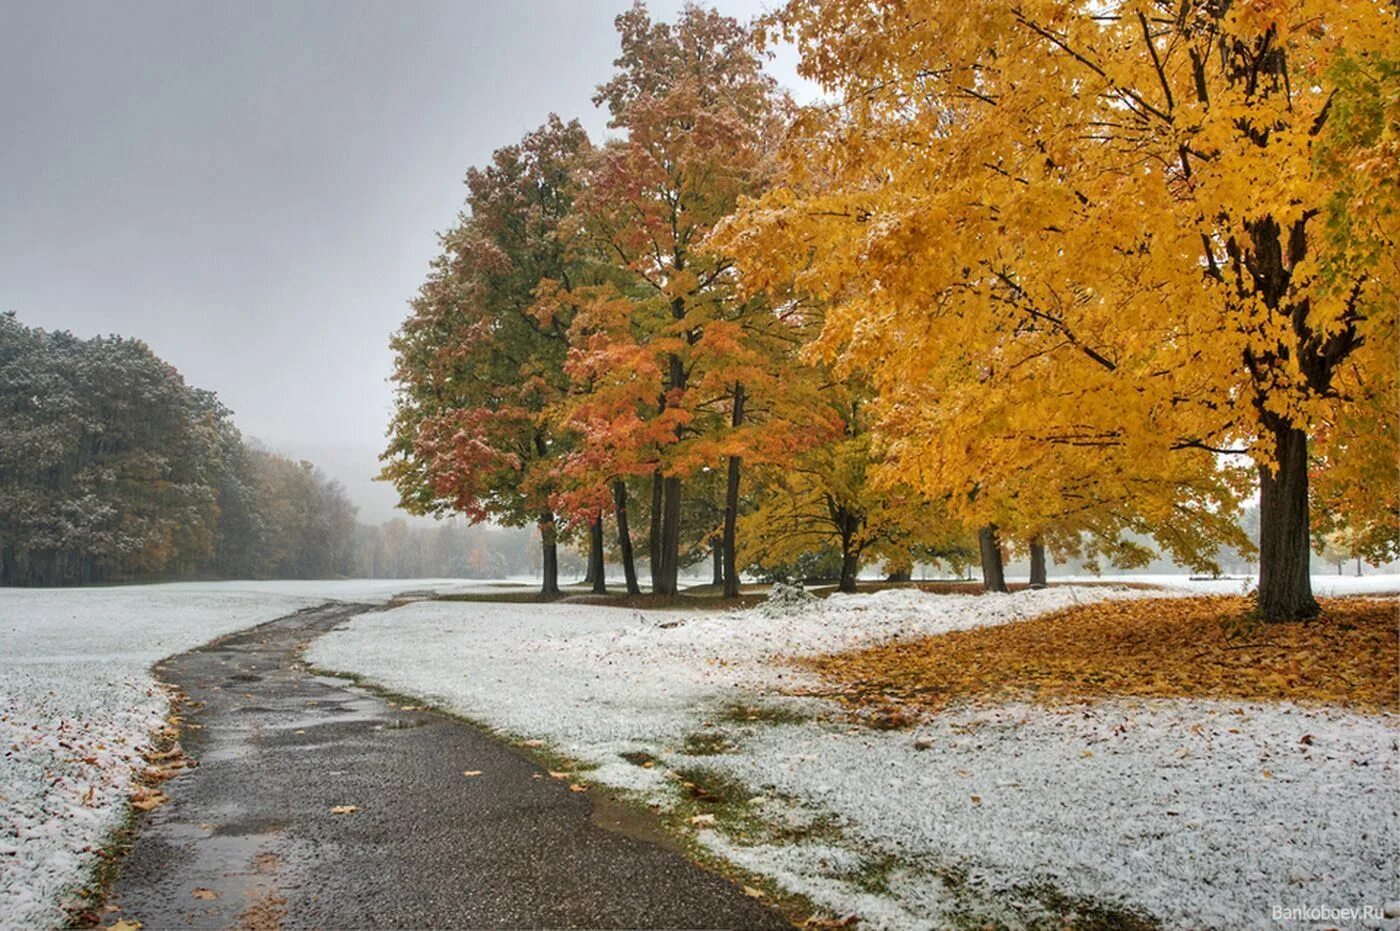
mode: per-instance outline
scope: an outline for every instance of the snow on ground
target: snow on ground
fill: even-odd
[[[215,638],[331,599],[380,602],[403,590],[461,588],[463,583],[438,581],[364,580],[340,582],[224,582],[74,589],[0,589],[0,853],[0,928],[40,928],[61,923],[60,899],[84,880],[95,859],[93,853],[121,819],[140,750],[162,723],[169,705],[148,672],[152,663]]]
[[[700,840],[714,851],[840,913],[857,912],[874,926],[937,928],[968,916],[1017,926],[1058,907],[1046,890],[1150,914],[1169,925],[1188,927],[1274,927],[1272,907],[1375,905],[1395,899],[1394,864],[1400,860],[1400,726],[1394,716],[1214,702],[1117,700],[1063,710],[1014,705],[955,710],[932,717],[916,732],[934,745],[920,752],[911,734],[852,727],[820,702],[781,695],[807,677],[773,659],[1028,618],[1078,601],[1162,595],[1124,589],[1058,587],[1003,596],[924,595],[907,589],[840,597],[770,616],[760,609],[719,613],[648,612],[578,605],[423,603],[358,618],[312,645],[311,661],[432,701],[519,737],[545,739],[553,749],[597,767],[589,778],[642,793],[666,806],[676,801],[674,770],[704,768],[736,779],[758,796],[755,812],[775,826],[831,819],[840,835],[764,841],[701,830]],[[788,713],[783,724],[733,711],[754,706]],[[648,770],[620,758],[638,750],[661,761]],[[705,756],[686,736],[708,737]]]
[[[1182,574],[1144,574],[1105,575],[1101,577],[1085,576],[1054,577],[1055,582],[1078,582],[1097,581],[1113,583],[1143,583],[1202,594],[1236,595],[1249,593],[1257,586],[1257,577],[1227,576],[1216,579],[1196,577]],[[1362,576],[1326,574],[1312,576],[1312,588],[1317,597],[1332,597],[1376,595],[1394,595],[1400,592],[1400,574],[1377,573]]]

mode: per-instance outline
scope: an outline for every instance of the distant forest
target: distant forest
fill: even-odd
[[[539,555],[526,533],[451,522],[423,529],[395,519],[379,527],[361,525],[343,487],[309,462],[289,459],[244,438],[214,393],[189,386],[174,367],[157,357],[143,341],[119,337],[78,338],[67,332],[28,328],[11,313],[0,315],[0,585],[39,586],[187,578],[492,577],[533,571]]]

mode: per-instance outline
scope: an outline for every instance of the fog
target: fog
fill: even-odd
[[[605,119],[590,103],[593,87],[608,76],[617,45],[611,22],[624,1],[379,3],[41,3],[0,2],[0,178],[0,310],[13,310],[30,326],[140,337],[196,386],[216,391],[245,433],[286,454],[312,459],[345,485],[367,523],[394,517],[394,490],[372,481],[390,407],[388,340],[436,249],[435,232],[449,225],[462,205],[464,172],[553,113],[581,118],[596,139],[606,134]],[[743,19],[762,11],[764,3],[735,1],[712,4]],[[792,55],[780,55],[772,69],[781,81],[797,85]],[[669,19],[681,4],[654,1],[652,13]]]

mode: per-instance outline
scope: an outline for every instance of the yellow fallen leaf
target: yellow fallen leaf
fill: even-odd
[[[580,783],[572,783],[569,787],[570,791],[575,792],[585,792],[587,787]]]
[[[165,793],[157,791],[141,791],[133,798],[132,807],[140,811],[147,812],[168,802],[169,798]]]
[[[350,814],[358,811],[359,810],[358,806],[350,805],[338,805],[330,808],[330,814],[337,815]]]
[[[549,771],[549,775],[553,778],[558,779],[570,779],[572,774],[567,772],[563,772]]]
[[[753,898],[760,898],[764,896],[764,892],[762,890],[749,886],[743,886],[742,890],[746,896]]]
[[[473,777],[481,775],[483,771],[475,770],[470,770],[466,771],[463,771],[463,777]]]
[[[207,901],[216,899],[220,896],[216,891],[207,888],[199,887],[191,891],[194,898]]]
[[[104,931],[139,931],[143,926],[140,921],[122,919],[113,924],[105,927]]]

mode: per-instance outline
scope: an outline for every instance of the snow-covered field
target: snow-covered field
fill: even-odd
[[[255,625],[331,599],[382,602],[400,591],[464,587],[459,581],[391,581],[195,583],[83,589],[0,589],[0,865],[0,928],[44,928],[62,922],[61,899],[88,875],[96,850],[119,821],[141,748],[162,724],[169,705],[149,674],[152,663],[238,629]]]
[[[854,727],[821,702],[782,694],[809,678],[775,659],[1030,617],[1077,601],[1161,595],[1124,589],[1066,587],[1004,596],[923,595],[907,590],[833,598],[787,612],[665,613],[585,606],[425,603],[358,618],[312,645],[311,661],[416,695],[595,766],[588,778],[641,793],[664,806],[677,802],[676,770],[706,769],[739,780],[752,795],[750,811],[772,825],[822,824],[826,830],[772,835],[762,843],[703,828],[699,839],[719,854],[841,913],[857,913],[874,926],[938,928],[967,917],[1020,925],[1045,915],[1047,891],[1148,914],[1172,927],[1313,927],[1274,919],[1274,909],[1382,907],[1400,897],[1400,723],[1394,716],[1222,702],[1115,700],[1067,710],[1015,704],[949,711],[926,720],[914,733]],[[1372,576],[1367,591],[1395,591],[1400,579]],[[638,750],[660,761],[647,769],[621,758]],[[1236,583],[1193,583],[1190,590],[1240,591]]]

